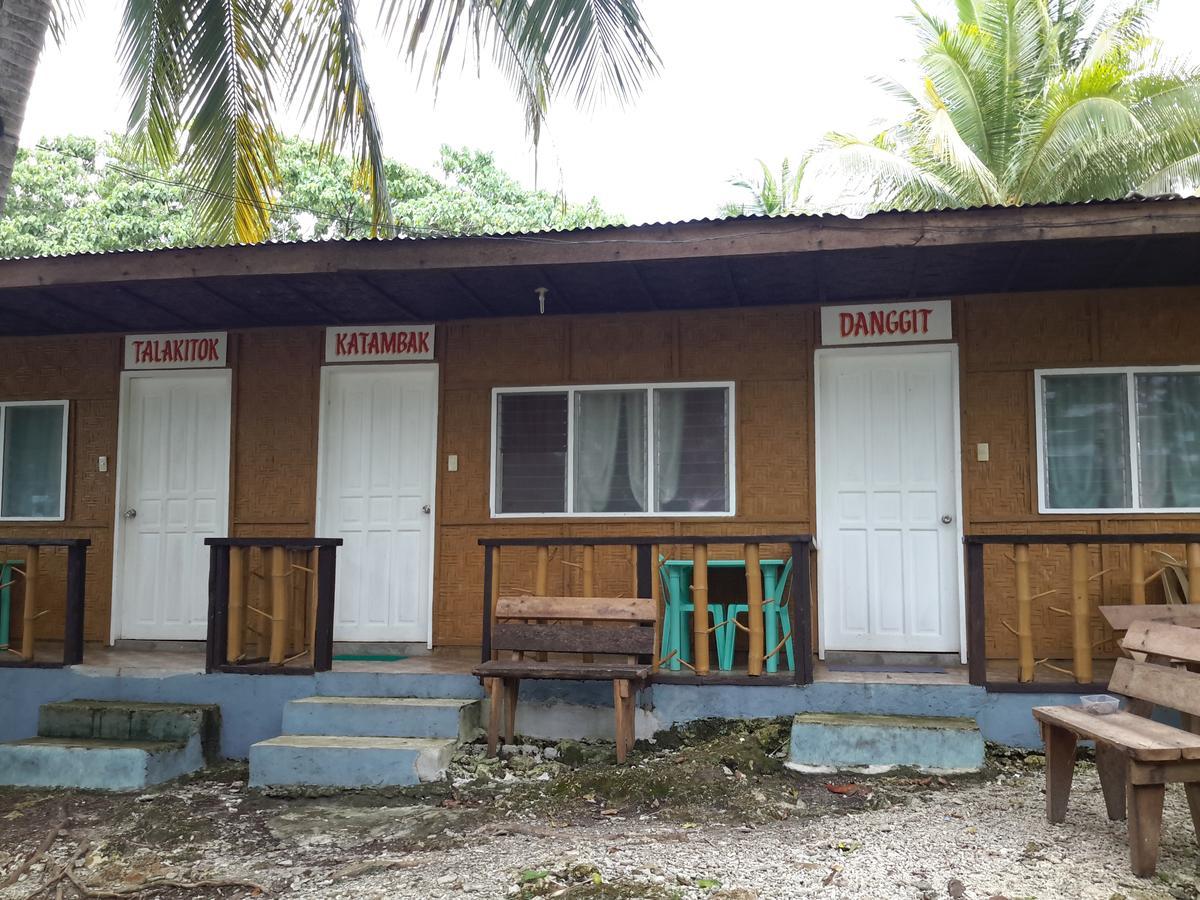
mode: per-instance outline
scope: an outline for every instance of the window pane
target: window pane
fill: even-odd
[[[1047,507],[1057,509],[1089,509],[1126,508],[1131,505],[1131,482],[1129,461],[1127,380],[1124,374],[1046,375],[1042,381],[1044,409]]]
[[[728,391],[724,388],[655,389],[655,459],[656,511],[671,512],[689,512],[729,511]]]
[[[14,406],[6,408],[4,415],[3,477],[0,487],[0,515],[8,517],[57,518],[62,514],[62,483],[64,407],[56,406]]]
[[[1140,505],[1151,508],[1200,507],[1200,373],[1154,373],[1136,376],[1139,459]]]
[[[520,393],[500,395],[498,407],[498,434],[497,489],[499,513],[566,512],[567,398],[566,393],[544,394]]]
[[[646,510],[646,390],[628,391],[580,391],[576,393],[574,493],[574,512],[640,512]]]

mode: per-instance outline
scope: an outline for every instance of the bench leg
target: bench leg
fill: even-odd
[[[616,733],[615,738],[616,755],[618,764],[623,764],[626,758],[628,746],[627,732],[629,720],[627,708],[630,704],[629,696],[629,681],[617,679],[613,683],[613,693]]]
[[[515,678],[507,678],[503,680],[505,716],[505,739],[507,744],[513,744],[515,737],[515,722],[520,680]]]
[[[1142,878],[1152,876],[1156,869],[1159,850],[1165,784],[1137,785],[1130,783],[1128,787],[1128,835],[1131,867],[1134,873]]]
[[[1184,785],[1189,806],[1196,839],[1200,844],[1200,782],[1189,782]]]
[[[1042,729],[1046,758],[1046,803],[1047,821],[1057,824],[1065,821],[1066,810],[1072,782],[1075,763],[1076,736],[1067,730],[1044,724]]]
[[[485,679],[487,692],[489,697],[489,713],[487,747],[487,755],[492,758],[497,754],[500,726],[504,705],[503,682],[498,677]]]
[[[638,691],[631,686],[630,695],[627,699],[626,706],[627,723],[626,730],[627,750],[632,751],[636,741],[636,719],[637,701]]]
[[[1128,761],[1124,755],[1109,745],[1096,743],[1096,756],[1097,768],[1109,819],[1115,821],[1125,820],[1126,816],[1126,784],[1128,780]]]

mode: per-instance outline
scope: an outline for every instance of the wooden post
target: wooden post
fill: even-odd
[[[39,568],[39,554],[40,548],[36,546],[29,546],[25,564],[25,575],[22,644],[21,656],[27,661],[33,661],[35,653],[35,637],[37,613],[36,607],[37,599],[37,583]]]
[[[320,568],[319,559],[319,552],[317,548],[312,548],[307,555],[308,566],[310,570],[307,581],[308,587],[307,607],[308,611],[307,644],[308,651],[315,657],[316,639],[316,624],[319,592],[318,587],[318,576]]]
[[[1025,544],[1016,544],[1014,548],[1017,612],[1018,664],[1018,680],[1022,683],[1033,682],[1035,669],[1032,632],[1032,597],[1030,587],[1029,547]]]
[[[1144,605],[1146,601],[1146,591],[1145,558],[1144,545],[1137,543],[1130,545],[1130,603],[1136,605]]]
[[[271,622],[269,660],[271,665],[282,665],[285,658],[287,635],[287,585],[285,581],[287,558],[284,547],[271,547],[269,554],[270,564]]]
[[[749,649],[747,673],[751,676],[758,676],[762,675],[765,652],[764,641],[763,585],[760,561],[760,552],[758,544],[746,544],[744,548],[745,570],[747,589],[749,640]],[[736,628],[731,622],[726,628]]]
[[[631,573],[631,589],[630,596],[637,599],[640,595],[639,593],[638,570],[637,545],[631,545],[629,549],[629,558]]]
[[[240,547],[229,547],[229,583],[228,598],[226,663],[236,663],[243,655],[244,622],[245,608],[245,573],[246,551]]]
[[[692,596],[694,608],[693,619],[693,651],[695,671],[697,675],[709,675],[708,588],[708,545],[698,544],[693,547],[693,575]]]
[[[1073,628],[1073,672],[1077,683],[1083,684],[1093,682],[1093,672],[1092,650],[1089,638],[1090,615],[1087,544],[1070,544],[1070,564],[1072,584],[1072,601],[1071,612]]]
[[[490,627],[493,631],[496,624],[496,613],[500,592],[500,550],[499,545],[491,548],[490,616]],[[499,656],[492,651],[491,657],[496,660]]]
[[[1187,571],[1189,581],[1188,592],[1188,604],[1195,604],[1200,603],[1200,543],[1188,543],[1186,550]]]

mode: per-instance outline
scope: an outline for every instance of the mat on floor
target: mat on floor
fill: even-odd
[[[865,665],[842,663],[831,663],[826,665],[826,669],[831,672],[893,673],[900,673],[945,674],[945,669],[937,666],[927,665]]]

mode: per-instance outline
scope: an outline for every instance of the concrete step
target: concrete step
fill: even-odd
[[[283,713],[283,733],[295,735],[322,735],[356,737],[402,737],[454,739],[461,742],[473,741],[479,728],[481,701],[464,699],[313,696],[288,702]]]
[[[46,738],[93,739],[115,741],[158,742],[187,742],[194,736],[199,737],[204,752],[210,757],[216,754],[219,746],[220,708],[216,705],[99,700],[82,699],[43,704],[39,709],[38,735]]]
[[[196,771],[204,765],[204,756],[199,735],[194,735],[187,741],[140,741],[75,738],[38,737],[0,744],[0,785],[28,787],[67,787],[119,791],[134,791]]]
[[[978,771],[984,763],[984,741],[974,718],[826,713],[804,713],[794,716],[788,762],[789,767],[806,772],[826,772],[848,769],[878,772],[899,766],[915,768],[925,772],[956,773]]]
[[[371,787],[405,785],[439,780],[443,776],[456,748],[455,739],[362,736],[296,735],[289,734],[254,744],[250,749],[250,786],[290,786]]]

